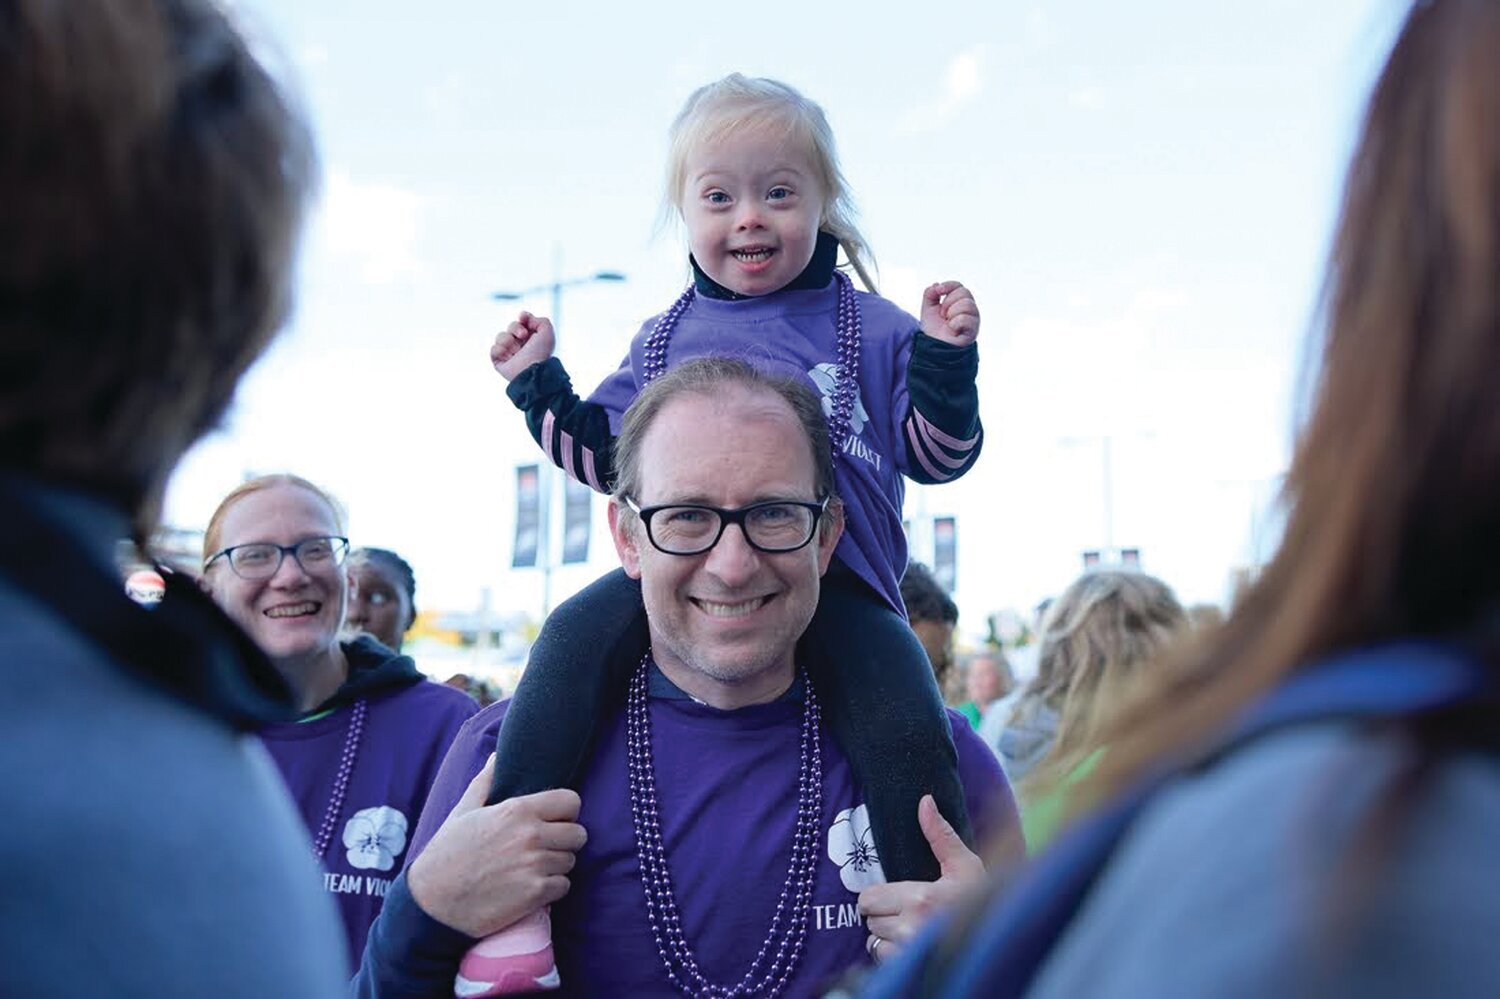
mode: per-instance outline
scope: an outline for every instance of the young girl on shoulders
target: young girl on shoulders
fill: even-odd
[[[666,199],[686,228],[694,280],[670,308],[641,326],[623,363],[585,402],[573,392],[548,319],[525,312],[495,339],[490,358],[540,446],[567,474],[604,492],[613,485],[612,446],[623,412],[644,385],[676,363],[704,355],[737,356],[763,369],[810,379],[823,396],[846,525],[808,637],[829,649],[840,668],[813,677],[831,727],[864,789],[881,864],[890,880],[933,880],[939,872],[917,823],[917,802],[930,792],[957,830],[968,830],[949,722],[925,654],[906,623],[898,585],[908,558],[902,520],[904,476],[922,484],[951,481],[971,468],[983,443],[976,392],[978,310],[970,291],[955,281],[933,284],[924,291],[919,321],[872,292],[858,292],[838,264],[839,250],[869,288],[870,251],[855,225],[852,197],[838,165],[831,129],[821,108],[784,83],[734,74],[696,90],[671,127]],[[491,801],[575,782],[596,725],[618,698],[648,642],[638,586],[617,571],[558,608],[538,639],[501,731]]]

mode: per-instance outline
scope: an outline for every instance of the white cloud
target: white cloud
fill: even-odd
[[[946,74],[946,89],[945,106],[955,108],[967,102],[979,93],[981,88],[980,60],[977,49],[956,56],[949,64]]]
[[[319,247],[341,264],[353,265],[364,282],[380,284],[423,276],[424,267],[416,253],[426,199],[417,192],[387,183],[357,181],[341,170],[331,170],[319,214],[314,226],[314,240]]]
[[[450,125],[457,125],[466,120],[470,122],[480,118],[482,112],[479,105],[480,97],[485,88],[476,85],[467,74],[454,70],[446,73],[438,80],[425,88],[423,97],[429,115],[434,119]]]
[[[1086,86],[1075,89],[1067,95],[1068,104],[1075,109],[1090,111],[1098,110],[1104,107],[1107,95],[1103,89],[1095,86]]]
[[[1024,35],[1027,45],[1034,50],[1043,50],[1051,47],[1056,40],[1057,32],[1052,18],[1045,8],[1033,5],[1026,13]]]
[[[944,69],[942,93],[936,100],[916,107],[906,115],[901,131],[910,134],[933,131],[952,121],[965,106],[969,104],[983,92],[984,85],[983,64],[983,46],[977,46],[953,57]]]

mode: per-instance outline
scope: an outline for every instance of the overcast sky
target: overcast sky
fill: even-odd
[[[982,309],[980,392],[988,442],[978,466],[958,484],[908,491],[917,556],[924,556],[930,516],[958,517],[961,628],[977,635],[991,610],[1029,607],[1077,575],[1081,550],[1112,542],[1141,548],[1145,565],[1191,600],[1222,600],[1231,567],[1245,563],[1293,434],[1292,402],[1347,154],[1363,99],[1403,9],[1384,0],[1186,0],[839,4],[512,4],[489,0],[241,0],[234,6],[301,92],[320,141],[324,185],[300,266],[298,310],[283,337],[246,380],[226,428],[196,449],[174,479],[167,512],[174,525],[201,528],[218,499],[250,471],[293,470],[329,487],[350,507],[353,541],[398,549],[415,565],[422,607],[466,610],[490,586],[497,611],[538,611],[537,572],[511,572],[515,466],[539,455],[486,359],[489,342],[516,309],[488,295],[606,269],[625,272],[628,282],[577,287],[564,295],[558,351],[584,392],[616,366],[640,320],[668,306],[687,278],[679,231],[657,228],[666,127],[692,88],[732,71],[783,78],[825,106],[890,299],[913,313],[927,282],[954,277],[972,286]],[[553,575],[554,602],[615,563],[599,501],[591,564]],[[1109,436],[1111,477],[1106,490],[1102,438]]]

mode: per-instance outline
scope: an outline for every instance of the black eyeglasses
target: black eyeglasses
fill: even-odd
[[[830,500],[826,498],[818,502],[790,501],[768,501],[733,509],[691,504],[671,504],[642,508],[627,496],[623,501],[641,518],[652,546],[665,554],[685,556],[701,554],[715,547],[729,524],[739,525],[748,544],[758,551],[774,554],[796,551],[810,542]]]
[[[309,537],[293,545],[286,546],[263,542],[226,547],[204,562],[205,571],[219,558],[225,558],[233,572],[243,579],[254,581],[269,579],[278,572],[287,554],[291,554],[304,571],[310,574],[338,567],[349,550],[348,538],[334,536]]]

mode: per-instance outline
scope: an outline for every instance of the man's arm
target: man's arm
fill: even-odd
[[[929,795],[919,803],[918,820],[940,865],[941,875],[936,882],[896,882],[873,886],[860,894],[858,907],[867,920],[870,953],[881,962],[893,955],[920,930],[931,917],[984,879],[985,862],[965,845],[939,811]],[[979,848],[992,866],[1005,867],[1021,864],[1026,857],[1016,800],[998,762],[956,711],[949,712],[966,800]]]
[[[493,755],[474,773],[473,754],[479,746],[492,743],[501,713],[484,711],[474,719],[482,724],[464,729],[443,765],[413,839],[406,869],[393,883],[379,917],[371,929],[361,965],[352,983],[352,994],[366,999],[449,995],[463,954],[475,941],[566,895],[576,851],[582,847],[587,835],[576,820],[580,803],[575,791],[561,789],[510,799],[490,807],[484,804],[493,776]],[[471,773],[461,796],[434,831],[435,816],[451,801],[455,778],[464,771]]]
[[[967,847],[957,833],[939,811],[931,795],[925,795],[918,804],[918,821],[940,866],[940,877],[934,882],[911,881],[893,882],[872,886],[859,893],[858,907],[869,932],[867,950],[878,962],[887,959],[914,936],[934,913],[961,897],[965,892],[983,881],[986,869],[979,857]]]

